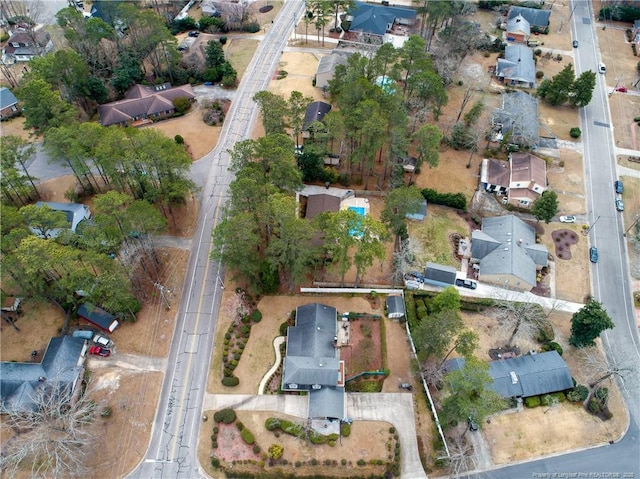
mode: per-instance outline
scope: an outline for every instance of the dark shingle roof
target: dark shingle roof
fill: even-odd
[[[514,80],[520,82],[535,83],[535,63],[533,59],[533,51],[526,46],[518,44],[506,45],[505,52],[505,57],[502,59],[498,58],[496,76],[509,80]]]
[[[508,21],[520,15],[524,17],[531,26],[540,27],[544,28],[549,26],[551,11],[547,10],[530,8],[526,7],[512,6],[509,10],[508,17]]]
[[[55,386],[60,391],[71,393],[83,370],[85,340],[68,336],[52,337],[40,363],[0,362],[0,396],[2,403],[2,409],[11,410],[29,410],[35,407],[33,397],[38,389]]]
[[[451,284],[454,284],[456,276],[456,269],[452,267],[429,262],[426,267],[425,272],[425,279],[432,282]]]
[[[340,198],[336,196],[324,194],[317,195],[311,195],[308,197],[306,211],[306,218],[310,220],[319,214],[326,211],[333,212],[338,212],[340,207]]]
[[[510,142],[524,146],[532,146],[538,143],[539,139],[538,103],[536,98],[524,92],[518,91],[503,94],[502,98],[503,102],[501,109],[496,109],[494,113],[493,122],[502,124],[502,134],[510,133],[509,138]]]
[[[489,373],[493,380],[492,389],[504,398],[517,397],[527,397],[546,394],[565,390],[573,387],[573,382],[570,371],[566,363],[555,350],[543,353],[521,356],[514,358],[493,361],[489,363]],[[464,358],[455,358],[445,362],[444,370],[448,372],[461,369],[464,365]]]
[[[309,395],[308,413],[309,417],[316,418],[328,418],[341,419],[345,417],[345,392],[344,388],[338,387],[327,387],[316,391]]]
[[[390,317],[391,314],[401,314],[403,317],[405,314],[404,302],[402,296],[398,295],[388,295],[386,298],[387,315]]]
[[[356,2],[356,8],[352,11],[353,19],[350,27],[350,31],[358,31],[383,36],[387,31],[388,25],[393,24],[397,18],[407,19],[411,20],[416,18],[416,11],[408,8],[392,7]]]
[[[303,126],[303,130],[308,129],[311,124],[315,121],[322,122],[326,114],[330,111],[332,107],[330,104],[320,101],[316,101],[309,104],[306,109],[304,121]]]

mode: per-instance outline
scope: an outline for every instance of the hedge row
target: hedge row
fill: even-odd
[[[463,193],[440,193],[433,189],[427,188],[421,190],[422,196],[426,199],[428,204],[437,204],[452,207],[466,212],[467,208],[467,200]]]
[[[563,402],[567,399],[566,395],[562,392],[557,392],[555,393],[547,394],[539,396],[534,396],[528,397],[524,399],[524,403],[526,407],[531,408],[537,407],[541,405],[544,406],[548,406],[554,398],[558,403]]]
[[[221,410],[214,413],[214,421],[218,423],[223,422],[221,423],[229,424],[233,423],[236,419],[236,412],[232,409],[227,408]]]
[[[299,425],[292,422],[284,419],[272,418],[267,418],[265,422],[265,426],[267,430],[273,431],[279,429],[288,434],[298,437],[303,437],[305,432],[303,428]]]

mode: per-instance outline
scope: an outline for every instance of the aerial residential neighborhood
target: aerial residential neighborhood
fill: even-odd
[[[253,478],[600,477],[640,476],[638,450],[640,373],[640,116],[639,1],[546,1],[166,0],[8,1],[0,2],[1,279],[0,366],[0,474],[10,477]]]

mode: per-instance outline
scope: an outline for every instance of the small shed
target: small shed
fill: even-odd
[[[432,285],[446,287],[455,284],[456,274],[456,269],[452,267],[429,262],[425,268],[424,282]]]
[[[116,317],[104,310],[90,303],[83,303],[78,309],[78,315],[84,319],[98,327],[104,331],[111,333],[119,326],[119,322]]]
[[[391,319],[399,319],[404,317],[405,313],[404,302],[402,296],[398,295],[390,295],[386,297],[386,308],[387,317]]]

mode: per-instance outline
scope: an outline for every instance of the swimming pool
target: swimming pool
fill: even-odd
[[[359,220],[359,225],[349,230],[349,234],[351,237],[360,238],[363,236],[362,229],[362,225]],[[354,206],[349,206],[348,209],[356,212],[359,216],[364,217],[366,212],[364,207]]]

